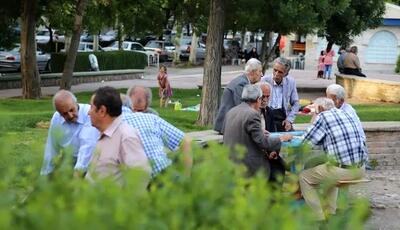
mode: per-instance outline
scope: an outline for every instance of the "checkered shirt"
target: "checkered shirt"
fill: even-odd
[[[315,145],[322,145],[323,150],[330,156],[332,156],[339,164],[346,165],[353,165],[362,164],[368,160],[368,155],[365,141],[356,124],[350,115],[344,111],[335,108],[319,113],[315,121],[307,130],[304,136],[304,141],[308,140]]]
[[[126,122],[131,126],[135,128],[139,131],[140,137],[144,147],[145,153],[151,163],[152,167],[152,175],[153,177],[163,170],[169,166],[172,162],[167,156],[166,152],[164,150],[164,145],[168,148],[173,151],[177,150],[183,138],[184,134],[183,132],[159,117],[155,115],[147,113],[137,112],[133,112],[127,107],[123,106],[122,111],[122,119]]]

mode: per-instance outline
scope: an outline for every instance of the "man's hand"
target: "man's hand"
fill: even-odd
[[[268,157],[270,160],[275,159],[277,159],[279,155],[277,152],[274,151],[272,152],[268,155]]]
[[[289,134],[285,134],[283,135],[282,135],[279,137],[281,142],[283,142],[291,140],[293,137],[293,135]]]
[[[282,123],[282,125],[286,131],[292,130],[292,123],[287,120],[284,120]]]

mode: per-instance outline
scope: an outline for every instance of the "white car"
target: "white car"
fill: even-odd
[[[165,61],[172,60],[175,50],[175,45],[174,45],[170,42],[155,40],[150,40],[146,45],[144,48],[147,50],[157,52],[159,55],[160,61]]]
[[[45,29],[37,31],[36,36],[36,42],[39,44],[47,44],[50,40],[50,33],[48,29]],[[62,42],[62,44],[65,40],[65,39],[64,35],[60,34],[59,31],[55,30],[52,30],[53,42]]]
[[[140,43],[136,42],[127,41],[123,41],[122,45],[122,49],[126,51],[135,51],[146,54],[148,58],[148,60],[154,60],[152,59],[156,56],[156,52],[151,50],[146,50]],[[107,47],[103,47],[102,50],[107,51],[114,51],[118,50],[118,43],[116,40],[111,46]]]

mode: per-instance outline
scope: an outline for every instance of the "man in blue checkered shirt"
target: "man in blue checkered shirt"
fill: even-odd
[[[306,202],[316,214],[317,220],[324,220],[325,216],[317,190],[319,185],[325,182],[329,181],[333,183],[332,187],[327,190],[326,199],[328,206],[328,213],[333,215],[336,211],[336,204],[338,189],[335,184],[342,180],[354,180],[362,178],[365,174],[363,164],[368,160],[368,155],[365,141],[360,130],[351,115],[344,111],[336,108],[333,101],[328,98],[318,98],[314,103],[317,115],[314,122],[307,130],[304,136],[304,141],[308,141],[315,145],[320,145],[330,160],[326,163],[305,170],[300,173],[299,180],[302,194]]]
[[[169,166],[173,162],[168,158],[167,154],[164,150],[164,146],[173,151],[177,150],[184,137],[184,133],[180,130],[156,115],[148,113],[138,112],[134,112],[129,108],[123,105],[122,112],[122,119],[130,125],[138,130],[146,154],[152,166],[152,177],[154,177]]]

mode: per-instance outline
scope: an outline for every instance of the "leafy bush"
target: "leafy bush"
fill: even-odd
[[[400,57],[399,55],[396,63],[395,72],[398,73],[400,72]]]
[[[109,52],[79,52],[78,51],[74,68],[74,72],[79,72],[90,71],[90,64],[88,56],[92,53],[96,56],[98,61],[100,70],[107,70],[130,69],[144,69],[147,64],[147,58],[146,54],[138,52],[132,51],[111,51]],[[66,58],[66,53],[52,53],[50,63],[52,72],[58,73],[63,71],[64,65]]]
[[[5,229],[150,229],[314,229],[315,225],[312,214],[306,206],[295,206],[290,192],[283,192],[269,185],[261,173],[252,178],[243,177],[245,166],[234,164],[228,157],[228,151],[225,147],[213,144],[207,149],[200,149],[194,145],[190,151],[194,158],[194,165],[190,174],[185,173],[186,166],[181,152],[177,153],[175,164],[165,173],[159,176],[158,181],[147,193],[142,188],[136,171],[125,171],[125,186],[120,187],[108,180],[91,184],[84,180],[73,179],[71,163],[64,160],[51,178],[38,176],[40,165],[38,154],[43,148],[33,144],[33,136],[30,136],[24,145],[17,149],[12,145],[5,145],[5,143],[17,143],[22,136],[8,135],[0,141],[0,145],[6,148],[0,156],[2,164],[0,168],[0,224]],[[354,205],[349,206],[347,202],[339,202],[340,212],[327,223],[328,229],[362,229],[368,208],[364,201],[356,200]]]

